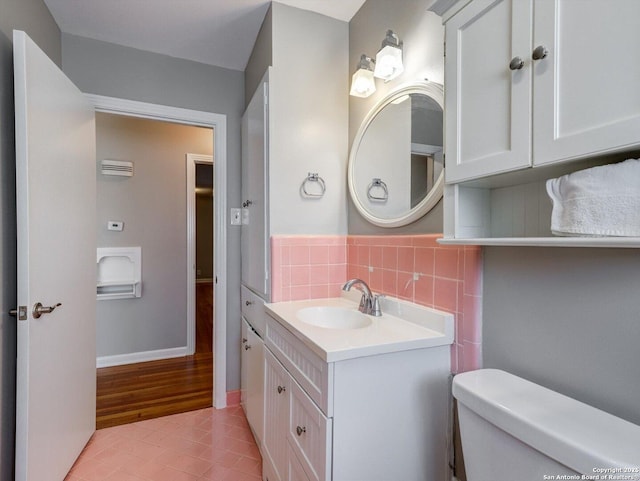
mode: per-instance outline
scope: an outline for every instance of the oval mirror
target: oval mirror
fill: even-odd
[[[443,136],[443,111],[444,93],[441,85],[433,82],[419,82],[403,86],[387,95],[375,105],[365,118],[356,135],[350,153],[348,171],[348,181],[351,197],[357,209],[369,222],[382,227],[396,227],[411,223],[423,216],[436,205],[442,196],[444,179]]]

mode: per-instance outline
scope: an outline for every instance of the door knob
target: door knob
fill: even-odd
[[[548,54],[548,50],[545,46],[540,45],[533,50],[532,56],[533,60],[540,60],[545,58]]]
[[[522,58],[518,57],[514,57],[511,61],[509,65],[510,70],[519,70],[523,68],[524,64],[524,62]]]
[[[47,314],[52,312],[58,307],[62,306],[62,304],[58,303],[55,305],[47,307],[42,305],[43,304],[39,302],[34,305],[34,307],[32,313],[33,318],[36,319],[40,318],[42,314]]]

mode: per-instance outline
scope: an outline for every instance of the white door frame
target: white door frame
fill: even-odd
[[[196,175],[196,164],[212,165],[215,170],[215,162],[213,156],[197,154],[187,153],[186,158],[187,234],[187,350],[189,354],[194,354],[196,347],[196,295],[195,291],[196,275],[195,269],[196,265],[196,214],[195,197]],[[214,219],[214,230],[215,228],[215,217]]]
[[[213,406],[218,409],[226,407],[226,355],[227,267],[227,188],[226,115],[167,106],[96,95],[85,94],[98,112],[102,112],[211,128],[213,129],[214,157],[216,161],[214,165],[214,267],[215,271],[214,296],[216,300],[214,307],[214,327],[213,338],[214,360]]]

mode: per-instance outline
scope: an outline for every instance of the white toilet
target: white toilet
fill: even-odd
[[[629,480],[640,480],[640,427],[590,406],[503,371],[492,369],[482,369],[456,375],[453,382],[453,395],[458,401],[459,417],[463,452],[468,481],[535,481],[564,479]]]

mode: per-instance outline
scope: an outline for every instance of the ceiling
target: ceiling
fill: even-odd
[[[44,0],[62,32],[90,38],[236,70],[244,70],[262,22],[271,2],[266,0]],[[316,12],[348,22],[366,0],[277,0],[281,3]]]

